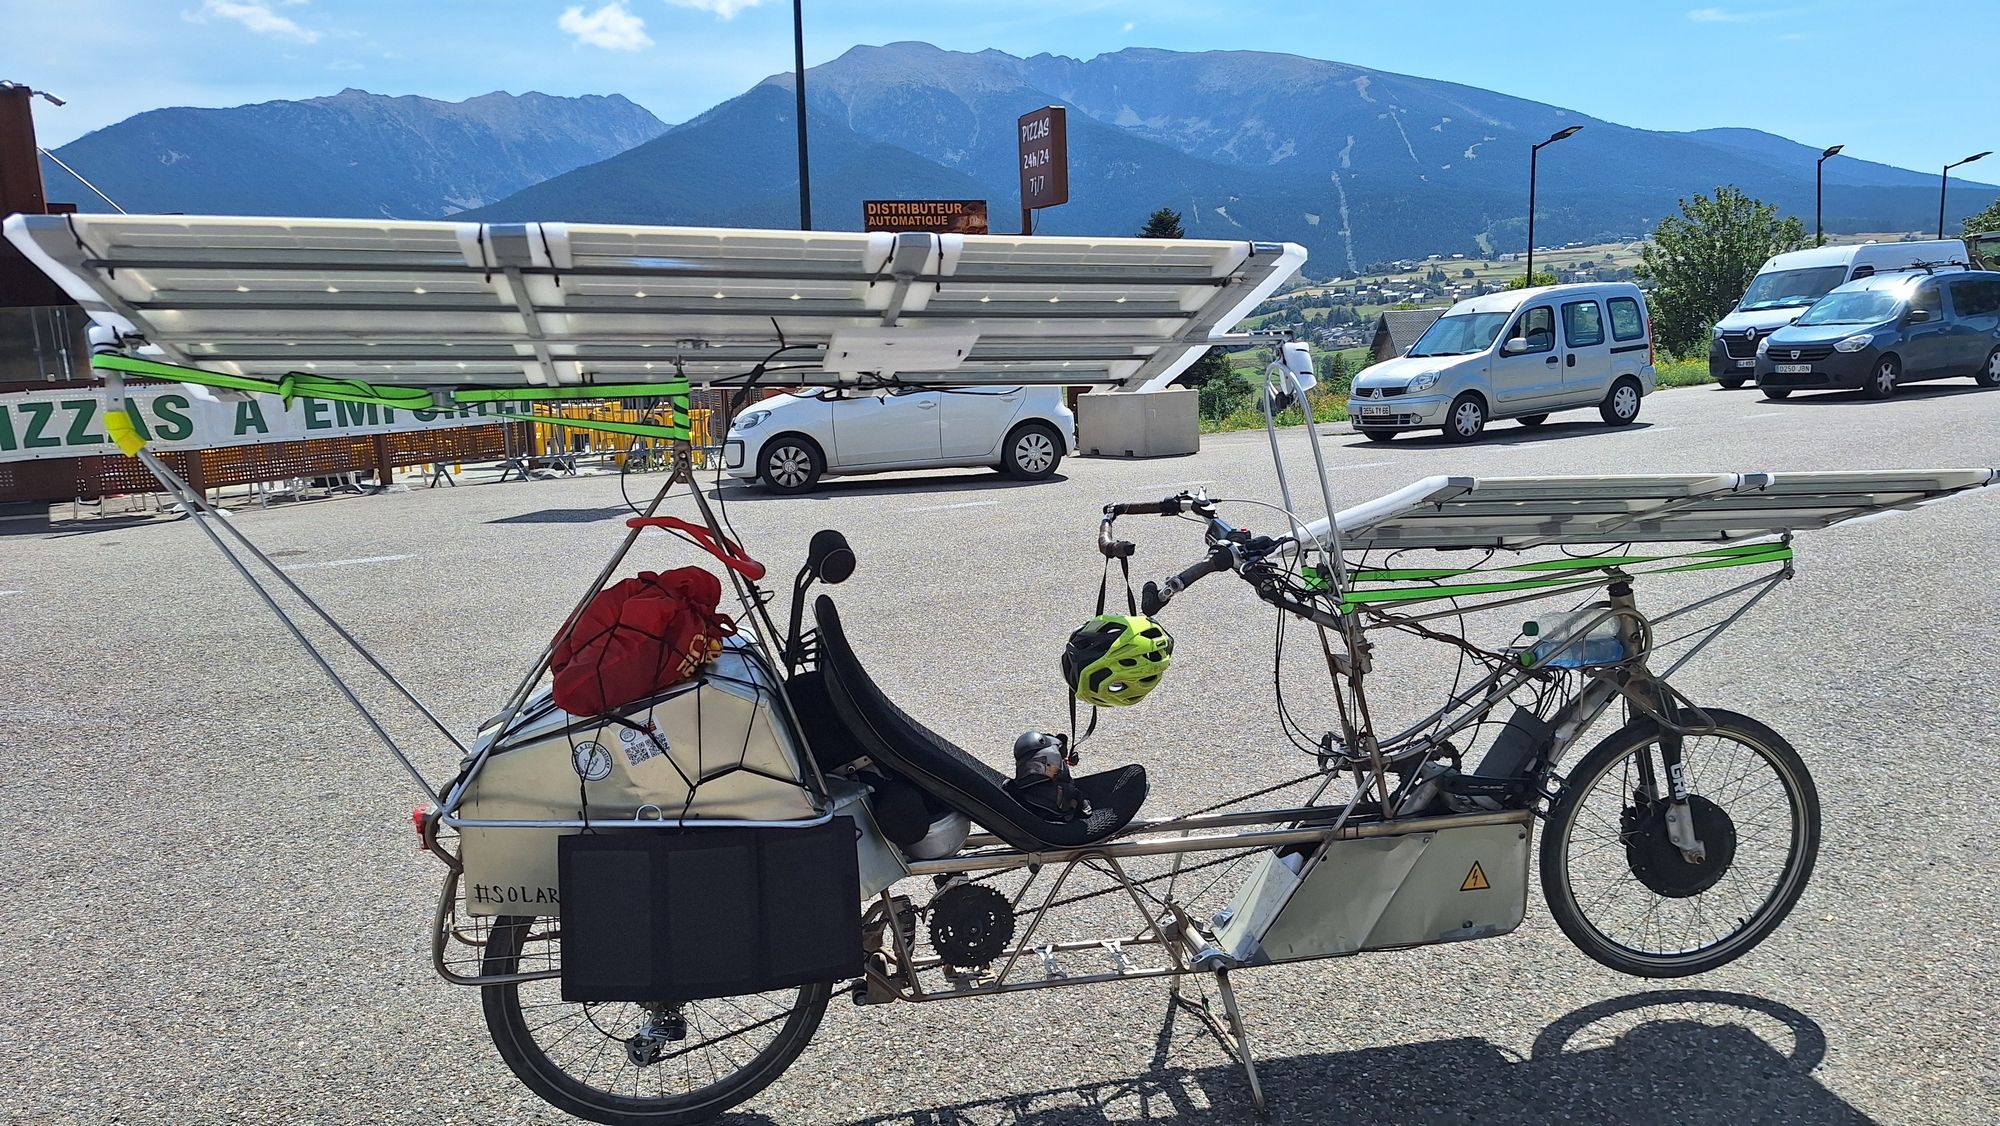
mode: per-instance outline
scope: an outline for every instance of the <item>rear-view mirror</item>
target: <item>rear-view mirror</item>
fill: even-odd
[[[838,531],[829,529],[816,532],[809,543],[806,567],[824,583],[836,586],[852,576],[856,564],[856,558],[844,536]]]
[[[1908,314],[1907,321],[1912,324],[1929,322],[1933,319],[1930,311],[1925,309],[1913,309]]]
[[[1505,341],[1500,348],[1500,356],[1513,356],[1527,353],[1529,346],[1527,340],[1516,336]]]

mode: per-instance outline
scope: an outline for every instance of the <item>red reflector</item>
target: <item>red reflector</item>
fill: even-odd
[[[424,805],[413,808],[411,815],[411,820],[418,834],[421,849],[429,850],[430,846],[425,834],[425,823],[428,810]]]

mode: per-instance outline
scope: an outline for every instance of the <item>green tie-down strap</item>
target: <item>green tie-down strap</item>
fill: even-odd
[[[1353,584],[1374,583],[1420,584],[1348,590],[1340,608],[1344,614],[1364,605],[1407,603],[1448,598],[1589,586],[1603,581],[1598,572],[1615,566],[1634,574],[1665,574],[1791,561],[1795,553],[1789,543],[1765,541],[1670,555],[1643,556],[1631,555],[1557,559],[1486,568],[1402,568],[1359,570],[1350,577]]]
[[[672,420],[661,424],[624,422],[551,416],[529,416],[522,418],[560,426],[677,441],[690,439],[690,385],[683,377],[657,383],[590,384],[557,387],[477,388],[446,391],[412,387],[375,385],[360,380],[336,379],[293,371],[277,379],[240,376],[114,354],[99,354],[92,357],[93,367],[118,373],[280,397],[288,408],[296,398],[344,401],[409,411],[438,410],[494,402],[558,402],[648,397],[668,399]]]

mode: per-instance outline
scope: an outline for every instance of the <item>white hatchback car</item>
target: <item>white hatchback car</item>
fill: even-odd
[[[808,492],[825,476],[924,468],[992,466],[1021,479],[1049,478],[1073,446],[1074,416],[1064,403],[1060,386],[866,392],[811,391],[768,398],[735,417],[723,445],[725,471],[735,478],[760,480],[774,491],[794,493]]]

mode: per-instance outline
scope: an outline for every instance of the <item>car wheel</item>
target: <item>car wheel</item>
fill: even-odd
[[[1517,420],[1522,426],[1531,428],[1540,426],[1545,423],[1549,416],[1548,414],[1535,414],[1533,415],[1522,416]]]
[[[1357,428],[1358,432],[1369,441],[1379,443],[1386,443],[1392,441],[1396,435],[1397,431],[1377,428]]]
[[[1865,397],[1878,400],[1890,398],[1896,393],[1900,372],[1900,362],[1893,356],[1885,356],[1878,363],[1861,389]]]
[[[1040,423],[1022,425],[1010,434],[1003,448],[1002,471],[1012,477],[1031,480],[1045,479],[1053,475],[1063,456],[1061,436],[1051,427]]]
[[[1784,387],[1766,387],[1761,390],[1766,400],[1784,400],[1792,394],[1793,389]]]
[[[1978,385],[1989,388],[2000,387],[2000,348],[1996,348],[1989,355],[1981,369],[1974,375],[1975,381]]]
[[[815,444],[803,436],[787,434],[777,437],[766,443],[760,456],[759,477],[768,488],[778,492],[795,494],[808,492],[816,486],[825,468],[824,458]]]
[[[1454,442],[1468,442],[1478,438],[1483,431],[1486,421],[1486,406],[1478,395],[1468,392],[1453,400],[1448,412],[1443,431],[1446,440]]]
[[[1718,377],[1717,381],[1719,386],[1723,389],[1728,390],[1735,390],[1741,388],[1744,384],[1746,380],[1742,377]]]
[[[1640,411],[1642,396],[1641,388],[1637,380],[1627,376],[1615,382],[1600,406],[1600,415],[1606,424],[1616,427],[1628,425],[1636,419]]]

